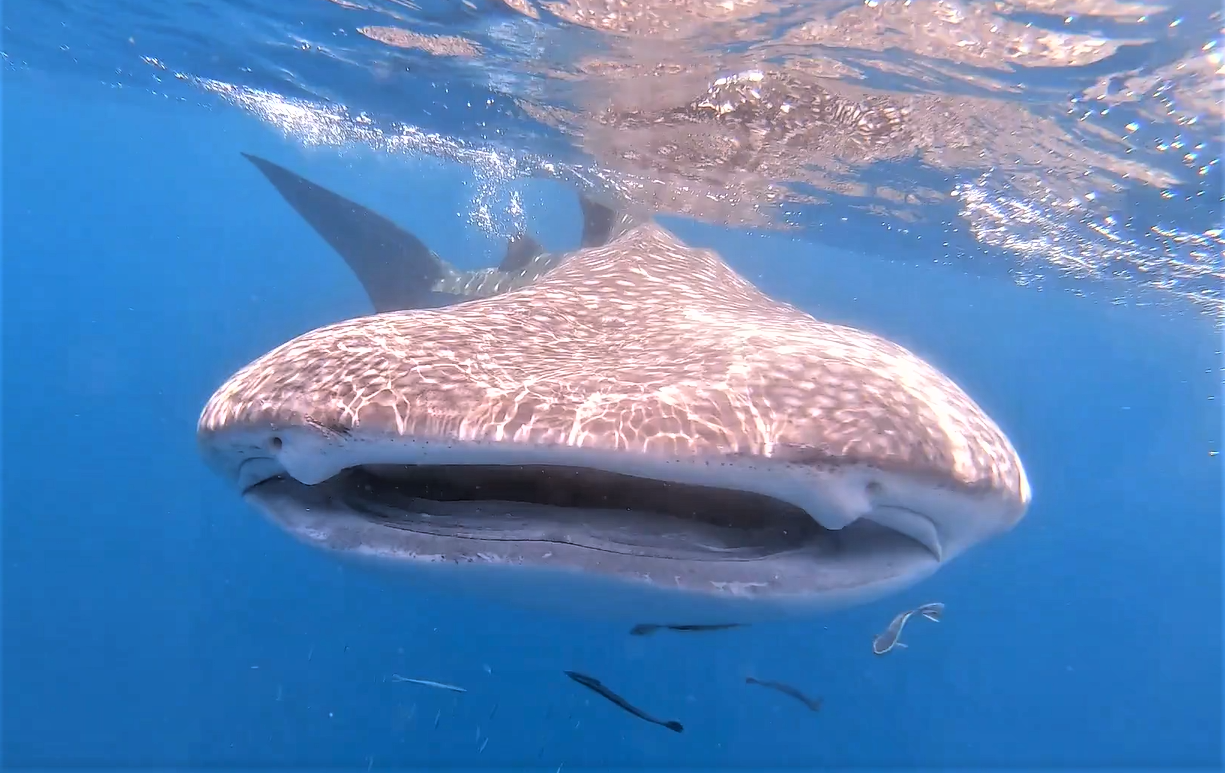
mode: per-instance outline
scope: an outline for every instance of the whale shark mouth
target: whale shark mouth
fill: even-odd
[[[814,559],[870,560],[897,565],[937,561],[930,548],[914,538],[865,517],[836,530],[826,528],[800,507],[770,496],[747,491],[646,478],[583,467],[552,465],[457,465],[367,464],[348,468],[318,484],[308,485],[281,474],[249,486],[243,495],[301,537],[343,549],[403,558],[482,556],[482,560],[532,563],[524,549],[529,544],[568,546],[573,557],[592,551],[659,561],[752,561],[798,553]],[[584,568],[589,560],[575,558],[576,568]],[[567,563],[567,559],[551,556],[552,563]]]

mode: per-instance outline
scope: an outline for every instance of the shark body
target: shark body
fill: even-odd
[[[584,247],[551,257],[520,239],[498,269],[461,275],[389,220],[265,161],[252,159],[280,192],[345,259],[368,291],[377,313],[312,330],[261,356],[227,380],[205,405],[196,433],[203,457],[254,507],[303,543],[404,576],[418,593],[459,591],[541,609],[631,621],[660,618],[672,625],[711,625],[809,613],[860,603],[909,587],[981,542],[1007,531],[1022,518],[1032,497],[1023,465],[1005,434],[955,382],[909,351],[867,331],[824,322],[758,291],[712,251],[692,247],[652,220],[633,220],[584,200]]]

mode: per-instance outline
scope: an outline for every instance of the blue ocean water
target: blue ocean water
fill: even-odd
[[[486,768],[1079,767],[1218,767],[1222,742],[1221,360],[1219,331],[1212,317],[1159,305],[1115,304],[1061,288],[1038,290],[962,266],[852,253],[798,238],[663,218],[685,240],[713,248],[765,291],[826,319],[871,329],[918,352],[959,381],[1008,432],[1026,463],[1036,498],[1018,529],[961,557],[922,585],[879,602],[823,617],[694,636],[627,637],[622,628],[434,596],[341,566],[276,532],[200,462],[193,433],[202,403],[231,372],[279,343],[321,324],[370,312],[366,298],[341,261],[258,178],[239,152],[265,154],[396,219],[464,268],[493,263],[501,240],[473,226],[464,208],[485,181],[454,161],[387,155],[370,148],[304,148],[243,111],[131,89],[109,89],[35,69],[7,72],[3,88],[3,763],[10,767]],[[514,181],[532,230],[553,250],[578,244],[578,212],[571,190],[558,182]],[[897,611],[933,599],[947,604],[943,623],[908,628],[909,650],[875,658],[869,641]],[[567,682],[562,669],[590,672],[657,715],[684,720],[683,736],[637,721]],[[770,691],[745,688],[749,676],[785,680],[825,700],[816,716]],[[463,695],[389,682],[392,672],[465,685]]]

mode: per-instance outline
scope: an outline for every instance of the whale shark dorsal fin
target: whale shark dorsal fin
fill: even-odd
[[[532,260],[544,252],[542,246],[532,237],[526,234],[520,234],[508,240],[506,252],[498,268],[501,272],[512,272],[519,271],[527,267]]]
[[[243,153],[273,185],[282,196],[333,249],[342,256],[361,284],[377,312],[447,305],[447,299],[432,291],[440,279],[455,272],[419,239],[383,216],[343,197],[263,158]]]
[[[579,199],[583,215],[583,225],[581,243],[583,248],[604,246],[613,236],[613,230],[618,220],[617,212],[611,208],[592,199],[586,195],[580,194]]]
[[[583,225],[581,243],[584,248],[601,246],[608,241],[615,216],[615,212],[610,208],[591,199],[585,195],[580,194],[579,199],[583,215]]]
[[[586,248],[603,246],[613,239],[618,237],[641,222],[639,218],[624,210],[619,211],[599,202],[580,192],[579,199],[583,214],[582,247]]]

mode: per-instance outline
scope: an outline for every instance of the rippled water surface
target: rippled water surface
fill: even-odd
[[[3,593],[0,754],[9,766],[419,769],[821,769],[1215,767],[1221,758],[1221,324],[1225,319],[1222,201],[1222,20],[1218,0],[809,0],[11,0],[4,6]],[[762,292],[823,320],[879,333],[946,371],[997,422],[1023,460],[1034,504],[1009,534],[951,562],[914,588],[833,615],[710,631],[630,633],[628,624],[545,615],[366,573],[292,541],[205,464],[196,430],[208,396],[247,363],[309,329],[370,313],[374,301],[345,262],[269,182],[271,161],[389,218],[455,267],[447,292],[478,275],[517,281],[536,274],[492,270],[513,235],[540,239],[544,267],[581,241],[575,187],[608,204],[654,215],[687,244],[714,249]],[[777,406],[838,418],[847,397],[903,392],[940,407],[931,426],[954,426],[958,414],[900,358],[879,374],[834,361],[808,372],[785,366],[808,346],[734,298],[733,284],[634,246],[664,276],[659,292],[616,292],[617,310],[598,320],[520,294],[516,316],[567,320],[532,341],[491,312],[453,347],[415,311],[390,349],[424,337],[443,362],[508,362],[506,348],[559,362],[558,391],[624,402],[627,427],[706,421],[752,358],[705,369],[729,339],[744,353],[773,340]],[[538,367],[471,388],[497,432],[542,404]],[[899,649],[877,656],[872,642],[899,612],[937,601],[948,606],[940,625],[914,615]],[[685,722],[683,735],[640,721],[564,675],[586,673],[654,717]],[[317,384],[336,339],[267,378],[270,385]],[[435,383],[396,394],[431,422],[448,395]],[[355,367],[374,382],[431,366],[407,355]],[[883,445],[910,424],[881,421],[856,432],[855,442]],[[658,422],[618,391],[664,397]],[[774,460],[810,452],[761,432]],[[632,375],[591,387],[596,359]],[[549,497],[602,492],[578,475]],[[407,504],[359,497],[358,505],[402,516]],[[743,427],[775,421],[746,399]],[[587,591],[573,599],[601,614],[612,601]],[[332,398],[384,394],[341,381]]]
[[[460,160],[479,169],[492,202],[502,181],[541,175],[579,184],[614,202],[721,224],[796,230],[810,240],[926,261],[958,261],[977,272],[1007,272],[1020,284],[1063,287],[1123,302],[1160,303],[1218,316],[1222,313],[1221,146],[1221,11],[1213,0],[1184,0],[1170,4],[1122,0],[900,0],[776,2],[769,0],[493,0],[419,3],[408,0],[316,0],[300,3],[201,2],[166,4],[50,1],[6,8],[4,49],[8,67],[74,72],[118,88],[148,89],[174,99],[232,101],[305,144],[342,146],[360,142],[393,152],[423,152]],[[473,217],[487,230],[509,233],[519,227],[516,210],[477,204]]]

